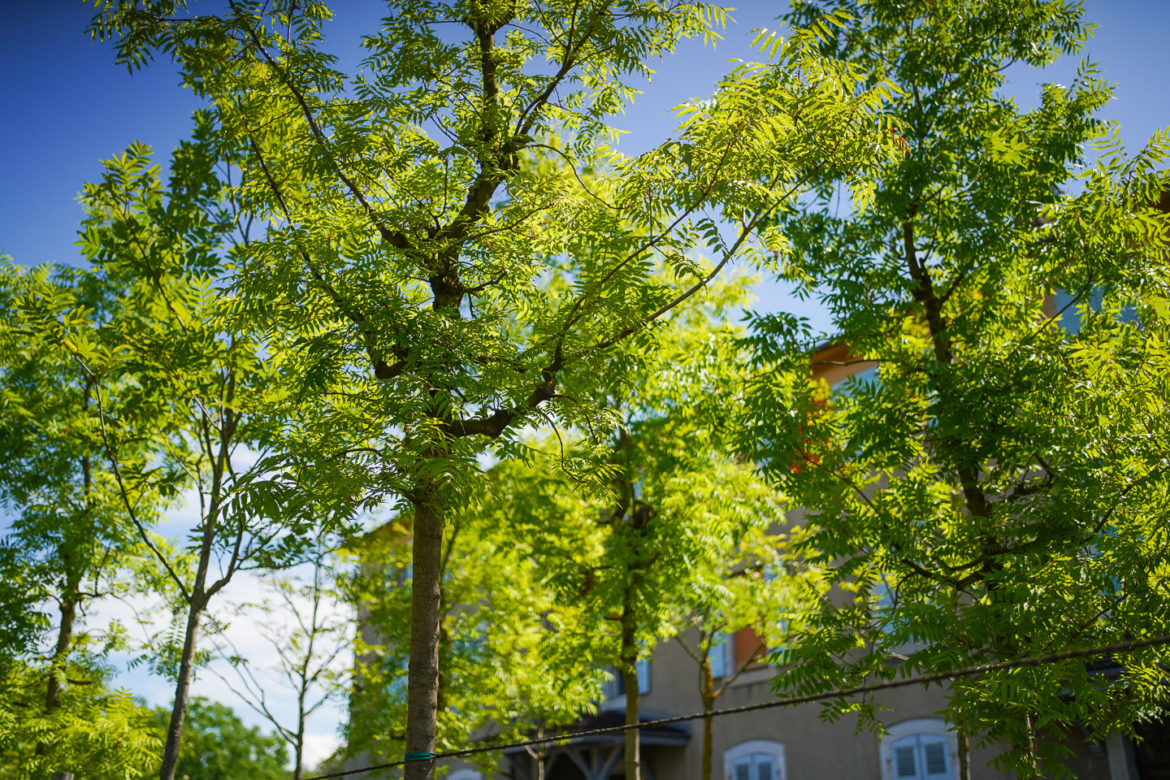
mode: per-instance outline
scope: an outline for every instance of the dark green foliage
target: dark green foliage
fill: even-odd
[[[200,697],[193,697],[190,702],[187,721],[182,740],[176,776],[190,780],[285,780],[291,775],[284,767],[288,756],[283,741],[277,736],[262,733],[259,728],[246,726],[229,706]],[[170,718],[171,708],[162,708],[155,711],[155,722],[162,738]]]

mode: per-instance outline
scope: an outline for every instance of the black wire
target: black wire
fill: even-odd
[[[1041,656],[967,667],[948,672],[942,672],[814,694],[777,699],[770,701],[616,726],[579,731],[563,734],[434,754],[432,760],[459,758],[484,753],[543,745],[589,737],[623,733],[630,730],[649,728],[726,715],[808,703],[916,685],[920,685],[1017,668],[1031,667],[1092,656],[1128,652],[1149,647],[1170,644],[1170,633],[1154,637],[1068,651]],[[329,780],[372,771],[403,766],[407,762],[402,760],[305,778],[305,780]]]

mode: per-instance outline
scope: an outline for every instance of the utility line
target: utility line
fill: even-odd
[[[1158,636],[1093,647],[962,668],[955,670],[801,696],[782,698],[769,701],[616,726],[577,731],[558,735],[464,749],[442,753],[410,754],[403,760],[310,777],[304,780],[329,780],[378,770],[403,766],[408,762],[458,758],[510,749],[538,746],[595,736],[622,734],[630,730],[657,727],[707,718],[802,704],[948,680],[1019,668],[1035,667],[1052,663],[1094,656],[1130,652],[1145,648],[1170,644],[1170,633]]]

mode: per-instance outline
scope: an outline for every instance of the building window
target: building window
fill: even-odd
[[[946,739],[934,736],[918,735],[903,739],[891,746],[894,768],[894,777],[898,780],[950,780],[950,767],[947,754]]]
[[[955,780],[957,776],[957,739],[941,719],[914,719],[890,727],[880,746],[882,765],[882,780]]]
[[[608,701],[625,695],[624,677],[620,671],[612,667],[609,670],[611,677],[605,684],[603,690],[603,697]],[[647,694],[650,690],[650,659],[638,659],[636,663],[635,669],[638,682],[639,694]]]
[[[873,584],[872,591],[873,609],[876,620],[876,626],[884,634],[892,633],[895,627],[894,623],[897,606],[897,594],[884,577]]]
[[[482,780],[483,777],[481,773],[475,770],[469,769],[458,769],[447,776],[447,780]]]
[[[785,780],[784,746],[780,743],[763,740],[755,740],[739,744],[724,753],[724,780]]]
[[[708,659],[710,664],[712,677],[716,680],[736,671],[732,660],[734,656],[734,636],[724,632],[719,632],[712,639],[709,649]]]

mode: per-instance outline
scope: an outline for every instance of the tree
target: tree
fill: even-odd
[[[653,324],[743,253],[768,217],[791,202],[814,171],[830,167],[862,173],[872,156],[884,154],[892,139],[874,116],[885,89],[860,90],[861,73],[814,55],[805,38],[765,41],[770,63],[744,66],[729,75],[714,100],[689,106],[678,137],[635,159],[606,146],[606,119],[634,95],[628,80],[650,75],[649,63],[689,35],[714,36],[724,17],[720,8],[697,3],[583,2],[391,2],[381,29],[366,37],[364,71],[347,81],[320,43],[328,10],[319,1],[271,6],[237,0],[224,15],[179,16],[177,1],[133,3],[101,3],[91,31],[117,43],[119,61],[135,67],[160,51],[180,63],[186,84],[209,103],[220,145],[239,173],[230,195],[266,234],[239,253],[233,287],[239,294],[238,321],[262,333],[269,356],[295,372],[289,390],[307,403],[288,455],[363,501],[391,497],[412,514],[414,554],[406,748],[409,778],[431,777],[439,705],[442,547],[445,523],[470,503],[483,480],[475,457],[492,445],[503,458],[513,453],[518,432],[547,418],[584,427],[607,405],[595,379],[608,374],[613,347],[625,341],[643,344]],[[698,250],[714,256],[710,265],[696,260]]]
[[[671,314],[653,336],[658,341],[649,351],[629,351],[620,376],[611,379],[607,392],[622,417],[614,433],[579,432],[575,440],[559,436],[550,458],[531,464],[503,507],[515,527],[533,539],[535,557],[543,561],[559,604],[575,606],[582,649],[621,674],[627,725],[640,722],[638,664],[658,642],[676,635],[694,614],[728,594],[727,569],[748,554],[757,574],[764,571],[762,555],[773,561],[778,552],[764,549],[767,528],[781,520],[777,497],[753,465],[734,457],[725,432],[740,366],[735,359],[739,330],[725,322],[725,312],[745,300],[745,279],[737,283],[713,285]],[[642,776],[638,730],[626,731],[625,776]],[[559,459],[570,461],[562,477],[548,470]]]
[[[758,363],[747,439],[793,502],[807,508],[811,532],[803,553],[836,584],[788,651],[791,662],[777,684],[799,692],[848,686],[873,677],[939,671],[1164,633],[1169,625],[1162,580],[1167,489],[1163,429],[1166,411],[1166,217],[1153,207],[1165,183],[1166,134],[1127,158],[1111,126],[1094,117],[1110,98],[1110,88],[1088,63],[1069,86],[1045,85],[1036,108],[1027,111],[1002,93],[1005,69],[1014,63],[1038,67],[1077,51],[1088,32],[1075,5],[1041,0],[915,1],[896,3],[834,2],[855,17],[825,40],[824,50],[892,79],[903,91],[890,105],[907,144],[906,156],[883,167],[870,208],[837,207],[833,177],[818,181],[818,197],[780,221],[793,246],[784,273],[825,304],[852,362],[873,362],[876,373],[850,380],[834,392],[809,380],[809,342],[793,337],[793,318],[761,317],[754,322]],[[969,777],[969,740],[1008,747],[1000,761],[1024,778],[1059,772],[1060,736],[1105,733],[1161,711],[1163,651],[1153,649],[1114,659],[1124,670],[1118,682],[1090,674],[1078,660],[952,682],[947,715],[958,732],[964,777]],[[798,25],[821,11],[801,1],[788,19]]]
[[[230,708],[223,704],[195,696],[190,701],[180,757],[176,767],[177,774],[190,780],[229,780],[233,778],[250,778],[254,780],[286,780],[289,771],[284,768],[287,755],[284,748],[284,741],[279,736],[264,734],[258,728],[246,726]],[[155,711],[155,721],[161,734],[169,733],[172,708],[161,708]]]
[[[788,634],[796,629],[788,615],[799,614],[807,597],[804,579],[817,576],[815,572],[800,571],[789,551],[796,544],[775,525],[781,514],[778,499],[768,515],[774,525],[770,527],[750,527],[733,549],[723,550],[719,560],[707,561],[711,568],[698,574],[685,602],[688,609],[675,640],[698,666],[698,691],[704,714],[700,771],[703,780],[712,778],[713,711],[718,700],[744,672],[766,661],[769,654],[786,646]],[[735,641],[746,628],[743,638],[755,642],[742,657],[739,648],[734,648],[734,656],[729,655],[729,636]],[[722,653],[722,673],[716,674],[715,658]]]
[[[57,772],[83,772],[96,780],[137,780],[146,776],[144,769],[154,761],[160,744],[153,727],[150,711],[123,689],[109,690],[109,669],[76,652],[73,658],[64,662],[56,657],[50,667],[22,657],[10,666],[0,687],[0,779],[5,780],[38,780]],[[57,678],[55,706],[45,707],[46,685],[51,674]]]
[[[293,780],[302,780],[306,732],[309,719],[327,702],[337,699],[347,689],[349,666],[355,628],[350,610],[342,608],[342,596],[336,565],[322,539],[318,540],[302,569],[308,569],[307,578],[275,577],[267,584],[271,597],[258,602],[239,605],[236,616],[254,617],[257,613],[269,615],[268,620],[255,620],[255,630],[277,654],[276,668],[264,670],[251,663],[231,642],[219,645],[219,652],[233,666],[235,680],[220,676],[245,703],[272,726],[275,734],[286,743],[293,755]],[[290,718],[268,699],[274,693],[291,694],[296,703],[294,717]]]
[[[502,739],[521,736],[531,729],[572,723],[593,704],[602,679],[602,667],[578,639],[579,609],[558,602],[555,592],[547,586],[547,572],[528,541],[510,524],[511,508],[517,499],[517,467],[507,462],[490,471],[480,502],[452,517],[446,528],[442,575],[442,696],[438,710],[440,750],[459,749],[474,739]],[[409,621],[412,585],[410,516],[406,513],[351,545],[350,553],[358,562],[348,586],[361,626],[346,742],[349,755],[367,758],[399,755],[405,740],[407,676],[410,648]],[[487,753],[485,771],[493,768],[497,757]]]
[[[350,506],[335,514],[306,496],[298,476],[273,465],[266,455],[288,407],[276,367],[262,360],[262,345],[228,321],[233,302],[221,289],[225,257],[249,237],[213,168],[221,162],[207,136],[208,124],[199,120],[193,141],[183,143],[171,158],[172,179],[164,186],[145,146],[138,143],[107,163],[102,181],[87,186],[81,200],[87,212],[80,243],[96,270],[55,284],[40,284],[17,302],[22,326],[32,337],[58,350],[55,359],[41,362],[39,382],[50,384],[59,365],[70,364],[81,370],[73,385],[84,389],[83,401],[72,411],[85,419],[77,429],[100,445],[107,503],[117,501],[119,534],[131,534],[158,574],[145,582],[155,594],[168,594],[178,626],[148,651],[146,660],[176,680],[175,707],[160,772],[173,778],[191,682],[199,659],[199,632],[210,601],[241,569],[286,567],[299,558],[311,528],[327,533],[332,518],[347,516]],[[185,544],[174,546],[156,532],[161,508],[176,506],[185,489],[196,499],[198,519]],[[83,545],[101,542],[91,526],[74,525]],[[70,441],[51,429],[62,448]]]
[[[28,734],[39,735],[31,753],[10,764],[32,773],[73,769],[90,761],[93,735],[82,735],[79,724],[104,723],[112,736],[133,745],[122,759],[105,759],[112,775],[135,765],[143,735],[131,738],[133,706],[123,691],[112,695],[104,688],[108,672],[101,656],[125,645],[120,626],[86,626],[83,618],[92,601],[129,594],[133,581],[150,581],[143,568],[141,544],[127,525],[113,475],[104,457],[95,408],[98,383],[43,325],[44,318],[82,319],[86,310],[105,318],[117,298],[98,274],[67,268],[40,268],[27,273],[5,261],[0,270],[0,309],[4,314],[0,335],[0,455],[6,465],[0,477],[0,503],[14,513],[11,525],[0,546],[0,596],[6,631],[0,677],[10,694],[4,703],[20,727],[6,736],[17,744],[26,744]],[[149,453],[146,437],[131,437],[123,447],[126,467],[141,470]],[[146,489],[139,494],[139,512],[151,517],[166,502],[161,494]],[[30,694],[37,683],[43,688],[37,705]],[[131,718],[119,727],[108,720],[112,718]],[[58,713],[65,701],[76,710]]]

